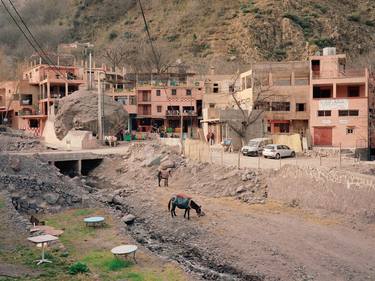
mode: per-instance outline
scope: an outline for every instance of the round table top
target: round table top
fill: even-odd
[[[104,217],[96,216],[98,217],[89,217],[84,219],[84,222],[89,223],[95,223],[102,222],[104,221]]]
[[[122,246],[118,246],[112,249],[111,252],[114,254],[120,254],[118,255],[124,254],[128,254],[132,253],[136,251],[138,247],[135,245],[120,245]]]

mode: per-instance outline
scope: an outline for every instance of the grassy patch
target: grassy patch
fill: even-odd
[[[159,259],[155,259],[144,253],[139,253],[139,258],[142,265],[134,264],[131,261],[115,258],[110,251],[111,247],[124,243],[124,237],[119,236],[111,217],[99,210],[85,209],[69,210],[61,213],[43,217],[47,224],[60,229],[64,229],[64,233],[58,238],[68,251],[52,246],[47,248],[46,257],[54,262],[51,264],[43,264],[37,267],[35,260],[40,258],[41,250],[33,245],[26,244],[26,246],[18,247],[11,251],[0,251],[0,262],[25,265],[31,268],[42,272],[41,276],[33,278],[22,278],[16,280],[20,281],[48,281],[52,280],[65,281],[83,281],[100,280],[107,281],[128,280],[135,281],[139,280],[152,281],[186,281],[184,274],[180,269],[170,264],[161,263]],[[82,219],[88,215],[101,215],[106,217],[107,227],[96,228],[86,227]],[[9,281],[6,279],[0,279],[0,281]],[[85,268],[90,269],[87,273]],[[74,272],[74,275],[68,274]],[[80,266],[83,264],[87,266]]]
[[[129,261],[121,259],[116,258],[112,258],[112,259],[108,261],[104,264],[107,269],[111,271],[117,271],[126,268],[130,267],[133,263]]]
[[[85,216],[92,215],[94,211],[91,209],[80,209],[75,211],[74,212],[74,216]]]

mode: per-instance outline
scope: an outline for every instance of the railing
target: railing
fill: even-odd
[[[365,77],[366,73],[366,71],[364,70],[358,70],[352,69],[354,70],[350,70],[332,71],[325,71],[323,72],[313,71],[312,75],[313,79],[325,79],[340,78],[338,79],[350,78]]]
[[[20,104],[21,106],[32,105],[32,100],[27,99],[25,100],[20,100]]]
[[[166,110],[166,116],[180,116],[180,111],[178,110]],[[188,110],[184,110],[182,113],[183,116],[196,116],[197,114],[197,112],[196,111]]]

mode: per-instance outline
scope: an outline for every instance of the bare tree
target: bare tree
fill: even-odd
[[[131,55],[131,52],[127,49],[126,49],[124,45],[120,44],[116,44],[116,45],[111,46],[104,49],[102,53],[102,57],[103,57],[105,61],[109,63],[113,71],[116,71],[117,68],[120,67],[125,64],[126,59]]]
[[[231,86],[231,96],[235,104],[235,108],[238,108],[241,114],[241,119],[239,123],[238,120],[228,120],[227,123],[230,128],[241,138],[242,145],[244,145],[246,141],[246,134],[250,126],[260,119],[265,111],[269,110],[269,104],[272,96],[274,95],[270,89],[270,87],[263,84],[261,79],[253,77],[252,86],[252,104],[246,104],[246,102],[243,102],[239,96],[239,92],[235,90],[234,86],[239,77],[239,72]]]

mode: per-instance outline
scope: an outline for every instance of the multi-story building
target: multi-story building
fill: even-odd
[[[62,55],[58,55],[56,65],[52,66],[42,62],[42,58],[37,58],[31,61],[30,66],[23,72],[23,79],[27,81],[31,85],[37,87],[39,90],[39,106],[40,112],[44,115],[49,115],[51,106],[53,105],[55,101],[68,95],[79,89],[79,86],[85,83],[84,71],[82,67],[79,67],[74,64],[74,57],[70,56],[64,57]],[[63,58],[65,59],[65,64],[60,64]]]
[[[336,55],[335,49],[324,49],[323,56],[314,56],[310,58],[311,75],[310,96],[310,128],[314,146],[325,146],[349,148],[369,148],[369,143],[369,76],[367,68],[357,69],[349,69],[346,65],[346,56],[343,54]]]
[[[264,132],[269,134],[288,133],[298,133],[305,136],[308,131],[309,107],[309,81],[310,77],[309,70],[309,63],[303,61],[299,62],[261,63],[254,64],[251,70],[240,75],[241,89],[236,95],[237,102],[240,102],[242,108],[248,110],[258,110],[263,113],[261,117],[264,123]],[[232,100],[233,107],[236,107],[236,103]]]
[[[61,55],[53,56],[51,53],[49,56],[53,61],[55,65],[53,66],[44,62],[40,57],[34,56],[31,57],[28,65],[23,72],[22,79],[17,81],[6,81],[0,83],[0,99],[2,115],[1,120],[3,124],[5,116],[8,125],[9,123],[13,128],[28,131],[38,136],[42,135],[45,123],[51,111],[50,110],[55,101],[78,90],[79,86],[84,83],[83,68],[75,65],[74,57]]]
[[[109,83],[110,85],[106,91],[106,94],[112,96],[114,100],[122,104],[128,112],[130,116],[129,128],[133,130],[146,131],[150,131],[154,128],[159,128],[177,133],[181,133],[181,117],[183,120],[183,132],[187,132],[190,127],[195,128],[199,126],[199,120],[202,115],[202,101],[204,89],[199,83],[197,84],[190,79],[193,75],[192,73],[186,73],[171,72],[160,74],[155,73],[149,74],[138,74],[132,73],[124,75],[117,75],[117,83]]]

